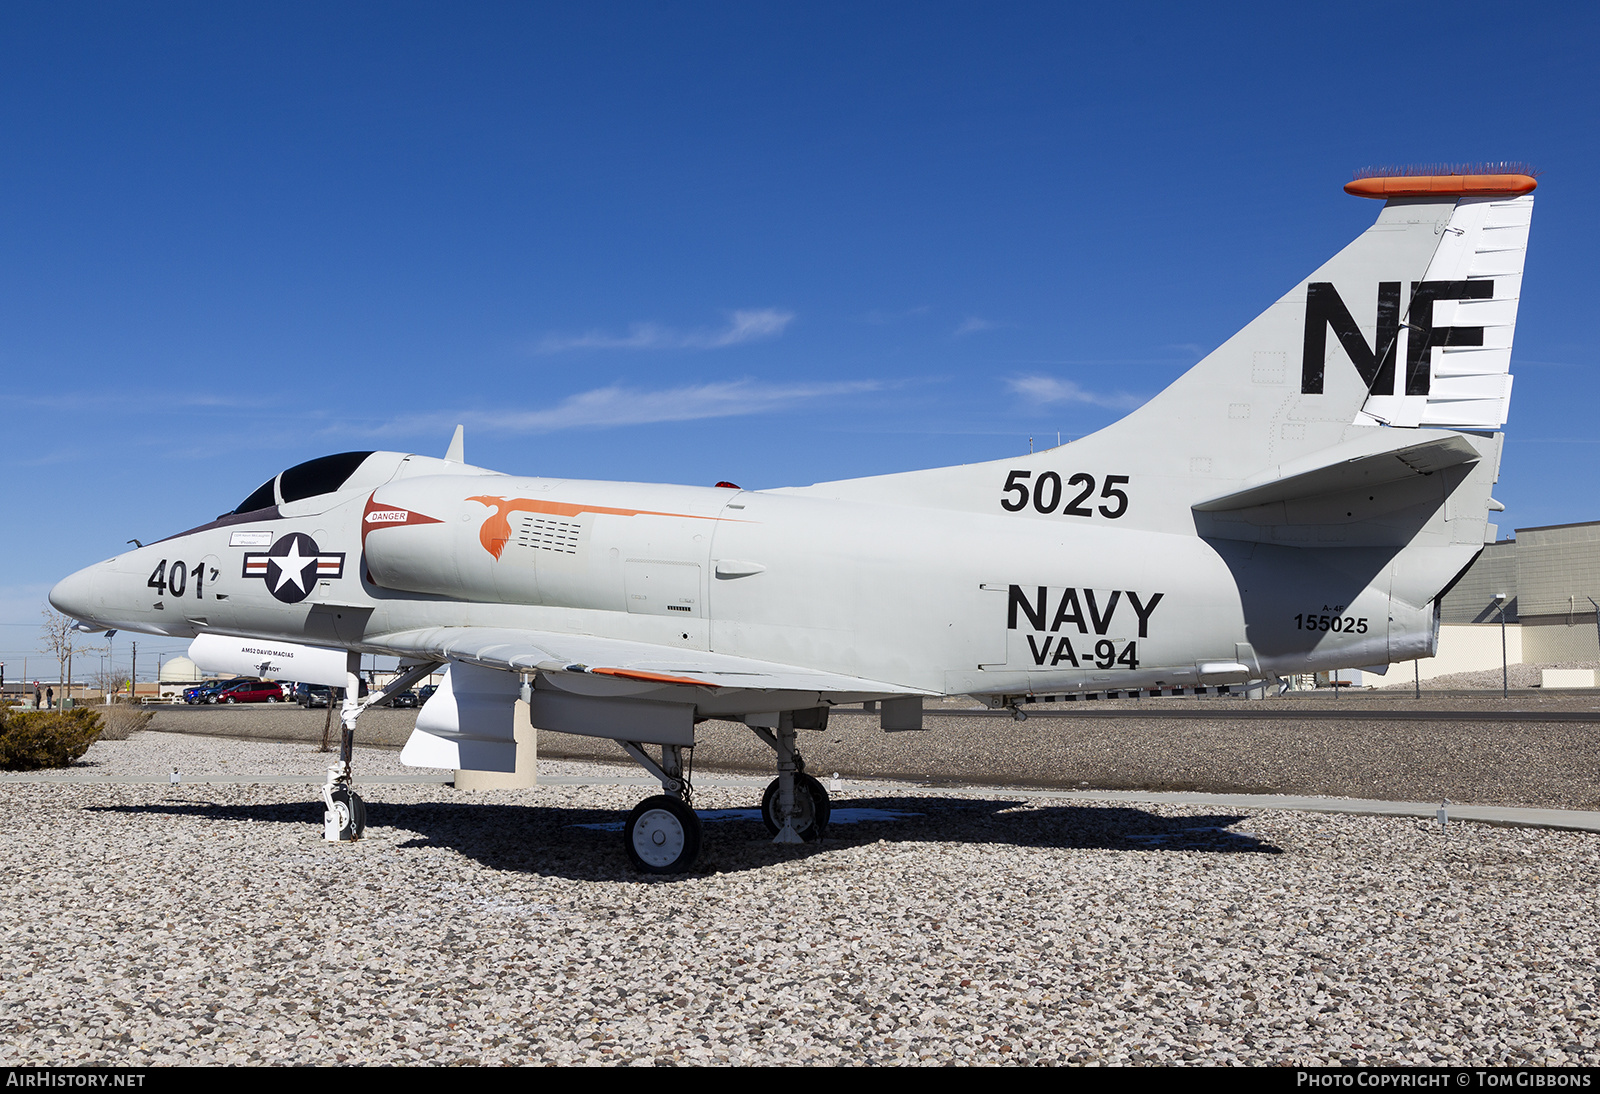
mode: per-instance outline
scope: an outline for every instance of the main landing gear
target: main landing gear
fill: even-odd
[[[692,746],[663,745],[658,765],[639,742],[619,740],[618,744],[636,761],[661,782],[664,793],[644,800],[632,811],[624,827],[624,847],[633,866],[646,874],[670,874],[687,872],[697,859],[701,847],[702,824],[692,807],[692,788],[684,760],[684,752],[689,751],[692,767]]]
[[[828,793],[820,781],[797,770],[794,780],[792,820],[789,825],[802,842],[815,842],[825,834],[831,814],[831,805]],[[776,838],[786,826],[778,805],[782,781],[775,778],[764,793],[761,806],[762,818],[769,832]]]
[[[696,861],[701,847],[702,825],[692,806],[692,789],[685,756],[692,758],[692,746],[661,745],[661,760],[658,764],[639,741],[617,740],[618,745],[660,782],[664,793],[644,800],[630,814],[622,832],[625,851],[636,869],[649,874],[673,874],[687,872]],[[818,841],[825,835],[831,815],[830,796],[820,781],[805,773],[804,760],[795,748],[796,728],[826,728],[826,708],[777,714],[775,728],[749,727],[777,752],[779,776],[766,789],[761,804],[761,816],[775,842],[796,844]]]
[[[795,747],[797,717],[818,720],[825,727],[825,707],[817,711],[786,712],[780,715],[777,729],[754,726],[749,727],[777,752],[779,776],[766,788],[761,809],[763,821],[778,843],[815,842],[825,835],[831,813],[830,799],[821,782],[806,773],[803,759]]]
[[[701,821],[692,808],[682,800],[665,795],[658,795],[641,802],[630,814],[625,827],[625,849],[635,868],[643,872],[663,874],[684,872],[691,868],[699,855],[702,833]]]

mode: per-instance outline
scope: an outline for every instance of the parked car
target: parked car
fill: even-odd
[[[330,688],[326,685],[301,683],[295,686],[294,699],[302,708],[327,707],[330,701],[330,696],[337,701],[342,702],[344,697],[344,688]],[[367,683],[362,680],[359,695],[365,697],[368,693]]]
[[[296,686],[295,693],[295,699],[302,708],[323,707],[329,706],[331,690],[328,686],[301,683]]]
[[[210,698],[208,702],[230,704],[259,702],[276,703],[283,700],[283,691],[281,683],[269,681],[246,681],[224,689]]]
[[[419,705],[427,702],[437,690],[438,685],[432,684],[428,684],[419,689],[417,695],[418,695]]]
[[[187,704],[193,705],[214,702],[216,694],[229,688],[248,681],[244,678],[238,677],[223,681],[210,681],[185,690],[183,694],[183,701]]]
[[[396,708],[417,708],[421,704],[417,692],[409,690],[395,695],[389,704]]]

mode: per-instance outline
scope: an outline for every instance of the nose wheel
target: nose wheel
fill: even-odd
[[[325,813],[325,839],[330,842],[346,842],[358,840],[363,836],[366,820],[365,802],[348,785],[334,784],[325,792],[325,799],[328,807]]]
[[[671,874],[686,872],[698,858],[702,833],[701,822],[695,811],[678,798],[659,795],[647,799],[635,807],[625,824],[624,837],[625,848],[633,865],[642,872],[656,874]]]

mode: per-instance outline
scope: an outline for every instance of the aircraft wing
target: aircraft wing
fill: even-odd
[[[530,672],[590,674],[653,683],[711,688],[892,695],[931,695],[935,692],[808,668],[722,654],[605,637],[506,628],[442,627],[392,633],[368,641],[400,656],[419,659],[459,661],[495,669]]]

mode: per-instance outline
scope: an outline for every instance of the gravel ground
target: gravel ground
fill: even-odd
[[[748,790],[701,789],[696,804],[709,817],[700,867],[684,878],[644,880],[629,871],[615,830],[640,795],[636,788],[587,785],[467,794],[432,784],[371,786],[369,838],[350,846],[320,840],[320,807],[296,786],[0,784],[5,842],[0,940],[0,1062],[7,1064],[941,1062],[1599,1064],[1595,835],[1349,816],[1045,803],[999,792],[981,801],[903,785],[854,782],[835,797],[845,816],[823,843],[785,849],[767,841]],[[150,734],[94,746],[88,758],[100,773],[321,773],[327,760],[305,745]],[[362,750],[359,772],[400,772],[393,752]],[[606,774],[608,770],[542,760],[541,772]]]

